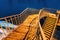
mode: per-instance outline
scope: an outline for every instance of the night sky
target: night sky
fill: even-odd
[[[11,15],[16,14],[21,12],[26,8],[37,8],[35,9],[47,8],[60,9],[60,0],[0,0],[0,17],[8,16]]]

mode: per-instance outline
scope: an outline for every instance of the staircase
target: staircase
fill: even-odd
[[[44,23],[42,27],[43,29],[43,31],[47,40],[52,40],[53,35],[56,27],[57,19],[58,18],[47,17],[45,22]]]
[[[8,36],[2,39],[3,40],[29,40],[34,38],[36,32],[35,32],[37,29],[37,27],[34,27],[33,24],[35,24],[36,20],[35,19],[38,15],[39,14],[35,14],[33,15],[29,15],[23,23],[18,26],[18,28],[14,29]],[[31,24],[32,24],[32,25],[31,26]],[[29,39],[29,37],[30,37],[30,38]]]

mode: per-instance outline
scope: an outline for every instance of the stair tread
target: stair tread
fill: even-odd
[[[53,18],[47,17],[45,22],[42,27],[45,35],[47,39],[47,40],[50,39],[55,27],[56,19],[57,18]]]

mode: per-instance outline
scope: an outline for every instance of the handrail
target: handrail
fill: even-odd
[[[59,13],[58,12],[58,9],[57,12],[55,12],[58,13],[58,15],[57,13],[56,16],[57,16],[56,20],[57,19],[55,25],[55,29],[54,27],[53,33],[50,39],[51,40],[52,40],[52,38],[54,34],[56,26],[58,21]]]
[[[46,38],[44,34],[43,30],[39,22],[40,31],[43,39],[44,40],[46,40]]]
[[[40,24],[39,22],[39,24],[41,35],[43,39],[44,40],[46,40],[46,38],[44,34],[43,30]],[[39,13],[39,17],[38,17],[40,21],[40,14],[43,10],[42,8]]]
[[[29,8],[26,9],[22,12],[18,14],[13,15],[4,17],[2,18],[0,18],[0,20],[6,18],[14,17],[18,15],[20,15],[21,16],[23,12],[24,12]]]

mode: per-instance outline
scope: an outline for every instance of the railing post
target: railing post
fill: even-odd
[[[13,21],[11,16],[10,19],[13,25]]]
[[[6,30],[10,30],[9,24],[7,29],[6,27]],[[5,18],[4,18],[6,22],[7,23],[8,23],[7,19]],[[8,24],[6,24],[6,25],[7,25]]]
[[[0,24],[0,26],[6,37],[6,34],[4,30]]]

